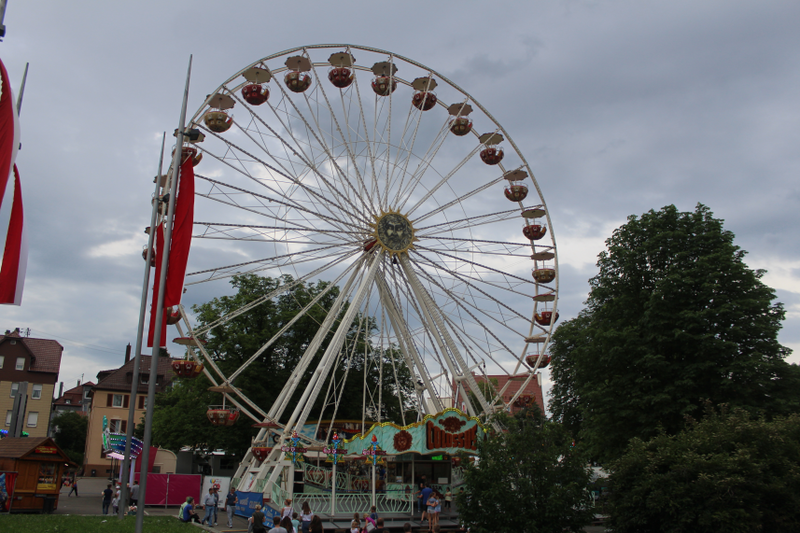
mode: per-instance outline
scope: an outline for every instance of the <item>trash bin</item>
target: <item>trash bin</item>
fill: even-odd
[[[43,496],[43,507],[42,512],[45,514],[52,514],[54,510],[56,500],[56,496]]]
[[[91,477],[96,477],[97,471],[96,469],[92,469],[91,472]]]

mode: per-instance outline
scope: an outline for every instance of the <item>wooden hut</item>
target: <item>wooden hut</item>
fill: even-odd
[[[10,511],[15,512],[50,512],[57,508],[62,473],[66,467],[73,464],[62,450],[48,436],[38,438],[0,438],[0,471],[17,472],[16,481]]]

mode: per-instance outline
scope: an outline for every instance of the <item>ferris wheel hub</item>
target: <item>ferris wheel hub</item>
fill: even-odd
[[[406,252],[412,247],[415,240],[413,226],[406,216],[394,211],[381,214],[375,222],[375,237],[383,249],[389,253],[398,254]]]

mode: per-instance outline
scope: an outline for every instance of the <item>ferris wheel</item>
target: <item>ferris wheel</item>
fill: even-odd
[[[402,401],[401,424],[412,423],[425,414],[456,407],[475,417],[509,408],[549,359],[547,348],[557,315],[558,279],[556,245],[549,213],[534,175],[512,139],[483,106],[453,82],[424,65],[391,52],[367,47],[331,44],[300,47],[267,56],[238,71],[211,92],[190,122],[205,135],[182,148],[195,162],[195,216],[192,252],[185,284],[188,290],[207,283],[224,292],[232,276],[250,273],[284,280],[272,293],[194,331],[184,312],[187,341],[227,403],[218,413],[220,424],[241,412],[263,426],[259,438],[314,422],[309,415],[319,398],[329,409],[320,418],[334,419],[343,391],[327,376],[356,351],[364,350],[364,364],[391,376],[410,375],[413,386]],[[316,298],[302,305],[275,337],[269,338],[234,372],[223,372],[198,339],[212,337],[217,326],[302,284],[318,280],[328,282]],[[315,335],[273,405],[257,405],[236,384],[236,377],[295,323],[322,304],[326,291],[335,290]],[[363,397],[362,419],[381,423],[381,402],[402,392],[364,380],[364,391],[347,391]],[[481,387],[492,376],[507,376],[502,387]]]

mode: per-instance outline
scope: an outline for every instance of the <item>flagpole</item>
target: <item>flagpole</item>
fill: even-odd
[[[137,508],[135,533],[142,533],[147,484],[147,471],[149,467],[149,457],[152,432],[152,423],[154,407],[155,388],[157,376],[163,318],[163,306],[174,212],[180,169],[189,88],[192,62],[192,55],[190,55],[180,118],[172,164],[172,172],[168,210],[165,227],[162,257],[156,259],[161,261],[160,277],[155,320],[154,324],[152,353],[143,442],[143,449],[139,459],[141,465],[140,486],[140,503]]]
[[[29,66],[29,63],[26,64],[18,96],[16,105],[17,111],[17,115],[19,115],[21,111],[21,107],[24,93]]]
[[[131,445],[135,423],[135,402],[138,391],[142,343],[148,295],[152,255],[158,208],[158,202],[154,201],[151,215],[150,228],[145,263],[145,267],[139,316],[139,321],[135,346],[134,366],[129,408],[125,450],[122,468],[120,474],[120,482],[122,486],[121,501],[118,512],[119,520],[125,516],[128,499],[128,489],[127,482],[129,478]],[[158,198],[163,164],[166,132],[163,133],[161,152],[155,184],[154,198]]]

